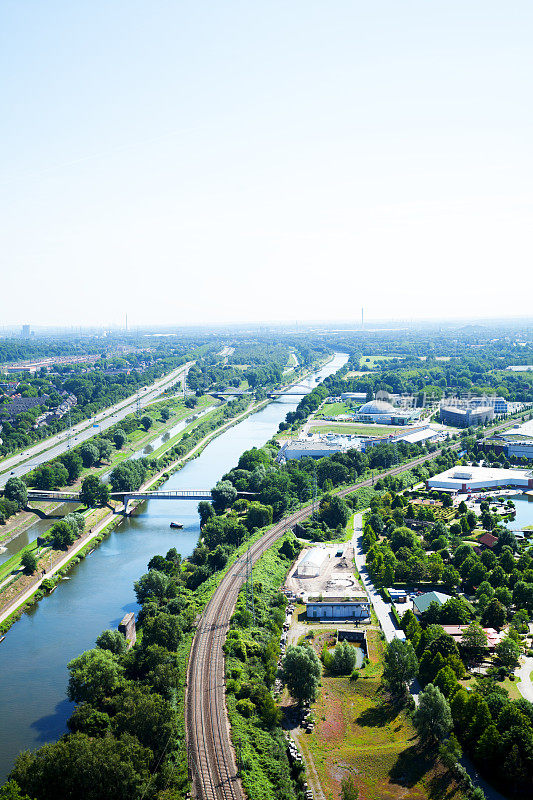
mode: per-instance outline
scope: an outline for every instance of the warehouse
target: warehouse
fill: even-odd
[[[328,551],[323,548],[315,547],[308,551],[299,562],[297,570],[297,575],[299,578],[306,577],[315,577],[319,576],[323,564],[329,554]]]
[[[341,600],[337,601],[330,600],[326,601],[315,601],[306,603],[306,611],[308,619],[316,619],[321,621],[332,620],[355,620],[362,621],[370,618],[370,604],[367,598],[356,601],[345,601]]]
[[[470,467],[454,467],[429,479],[426,484],[428,489],[450,489],[460,492],[467,492],[495,488],[502,488],[506,487],[520,489],[525,491],[533,489],[533,474],[532,470],[514,469],[505,469],[468,466]]]
[[[310,457],[316,459],[332,455],[339,452],[345,452],[350,449],[359,449],[361,445],[361,441],[358,437],[327,434],[324,436],[315,436],[304,439],[296,439],[288,441],[282,446],[277,456],[277,460],[282,463],[287,460],[298,460],[305,457]]]

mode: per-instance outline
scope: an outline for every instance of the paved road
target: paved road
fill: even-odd
[[[356,513],[354,519],[354,533],[352,539],[355,563],[364,587],[371,601],[381,627],[384,633],[387,644],[395,638],[396,630],[394,619],[391,614],[391,604],[386,604],[378,590],[376,590],[370,578],[366,565],[366,556],[363,551],[362,542],[362,523],[363,513]]]
[[[526,657],[523,663],[515,673],[519,679],[519,683],[517,685],[519,691],[526,700],[533,703],[533,685],[530,678],[531,673],[533,670],[533,657]]]
[[[50,460],[64,453],[68,448],[68,431],[63,431],[58,434],[40,442],[18,455],[12,456],[0,462],[0,487],[3,487],[11,475],[22,476],[38,465]],[[72,443],[78,445],[112,426],[133,412],[136,407],[137,395],[133,395],[98,413],[94,418],[83,421],[72,427]],[[194,362],[188,362],[157,381],[141,390],[140,399],[140,407],[145,407],[164,392],[169,387],[182,380]]]

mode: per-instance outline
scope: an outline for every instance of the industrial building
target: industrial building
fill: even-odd
[[[462,428],[487,424],[493,420],[495,415],[494,407],[490,405],[470,405],[469,403],[457,404],[446,400],[441,402],[439,411],[440,421],[445,424]]]
[[[326,601],[310,601],[306,603],[306,611],[308,619],[315,619],[321,621],[326,621],[333,620],[337,621],[346,620],[355,620],[362,621],[370,618],[370,603],[367,597],[359,600],[347,601],[341,599],[337,600],[329,599]]]
[[[497,455],[505,454],[508,457],[533,459],[533,419],[521,424],[517,424],[512,428],[502,431],[493,437],[485,439],[480,442],[480,446],[485,450],[490,449]]]
[[[310,457],[316,459],[332,455],[338,452],[344,452],[350,449],[359,449],[361,445],[361,441],[358,437],[346,435],[325,434],[309,436],[304,439],[296,439],[285,442],[278,453],[277,460],[281,462],[292,459],[298,460],[304,457]]]
[[[429,479],[426,483],[428,489],[447,489],[459,492],[467,492],[498,488],[512,488],[525,491],[533,489],[533,474],[532,470],[514,469],[502,469],[472,466],[466,467],[462,466],[452,468]]]
[[[481,397],[472,397],[469,402],[472,408],[489,406],[493,407],[495,416],[506,415],[509,411],[509,405],[506,399],[500,396],[496,397],[490,396],[485,396]]]
[[[322,548],[315,547],[306,552],[298,564],[297,571],[297,578],[317,577],[320,575],[321,569],[324,562],[329,556],[329,552]]]

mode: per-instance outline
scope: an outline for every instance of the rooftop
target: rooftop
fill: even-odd
[[[442,605],[451,598],[450,596],[439,592],[431,591],[433,592],[428,592],[415,598],[413,602],[419,613],[425,613],[428,609],[431,603],[432,602],[436,602],[440,605]]]

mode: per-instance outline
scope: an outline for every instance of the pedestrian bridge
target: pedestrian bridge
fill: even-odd
[[[179,489],[175,490],[157,490],[110,492],[110,498],[124,501],[124,512],[126,514],[130,500],[180,500],[199,501],[203,500],[211,502],[212,498],[211,490],[203,489]],[[28,490],[28,501],[47,500],[54,500],[58,502],[64,502],[81,503],[79,492],[36,490]],[[239,497],[256,497],[255,493],[239,492]]]

